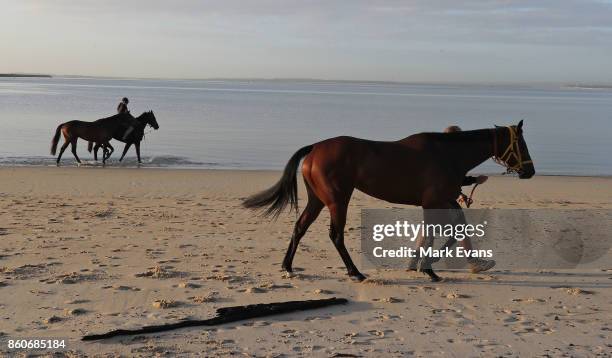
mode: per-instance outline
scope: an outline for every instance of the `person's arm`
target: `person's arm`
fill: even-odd
[[[477,177],[470,176],[466,176],[463,181],[462,184],[462,186],[467,186],[475,184],[482,184],[487,181],[488,177],[484,175],[481,175]]]

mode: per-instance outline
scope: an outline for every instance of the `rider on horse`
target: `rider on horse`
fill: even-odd
[[[125,140],[139,123],[132,117],[127,106],[129,102],[128,98],[124,97],[119,104],[118,103],[117,110],[118,114],[127,114],[130,116],[122,116],[121,119],[123,120],[127,120],[125,121],[130,123],[127,129],[124,134],[122,139]]]

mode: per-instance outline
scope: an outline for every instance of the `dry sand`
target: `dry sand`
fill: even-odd
[[[276,223],[261,219],[241,207],[241,199],[274,183],[279,172],[245,171],[114,169],[91,168],[1,168],[0,176],[0,334],[6,337],[67,337],[70,354],[144,356],[158,355],[337,356],[406,356],[512,356],[607,355],[611,354],[612,304],[612,265],[596,271],[580,272],[511,273],[498,271],[474,276],[466,272],[440,272],[447,282],[431,284],[424,275],[400,271],[364,271],[371,279],[361,284],[348,281],[342,262],[327,237],[328,214],[324,212],[305,237],[295,258],[296,277],[285,278],[279,268],[293,227],[294,215],[282,215]],[[612,208],[612,178],[538,177],[527,181],[495,176],[478,190],[474,207],[515,208]],[[284,300],[321,298],[336,296],[350,299],[350,305],[255,320],[212,328],[190,328],[159,334],[112,339],[102,342],[79,342],[83,334],[171,322],[187,317],[209,318],[217,307]],[[351,205],[345,240],[359,266],[359,208],[391,205],[356,193]]]

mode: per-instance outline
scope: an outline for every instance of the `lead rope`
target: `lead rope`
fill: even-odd
[[[470,208],[474,201],[473,198],[475,191],[479,184],[475,183],[471,190],[469,197],[466,195],[462,193],[460,195],[459,202],[465,204],[466,208]],[[497,134],[495,129],[491,129],[491,133],[493,140],[492,139],[492,144],[493,158],[496,158],[497,154]],[[506,172],[502,173],[506,175]]]
[[[464,203],[466,207],[466,208],[470,208],[474,201],[473,202],[473,197],[475,190],[479,184],[477,183],[475,183],[471,190],[469,197],[466,195],[462,193],[460,195],[460,203]]]
[[[475,183],[471,190],[470,195],[468,196],[463,193],[460,194],[459,202],[465,204],[466,208],[470,208],[474,201],[473,198],[475,191],[479,184]],[[492,144],[493,158],[496,158],[497,154],[497,134],[495,129],[491,129],[491,133],[493,140],[492,139]],[[507,173],[502,173],[505,174]]]

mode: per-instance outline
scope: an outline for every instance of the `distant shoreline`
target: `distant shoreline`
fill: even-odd
[[[0,78],[17,78],[21,77],[38,78],[52,78],[52,76],[47,74],[25,74],[5,73],[7,74],[0,73]]]
[[[379,80],[356,80],[325,78],[309,78],[289,77],[285,78],[247,77],[229,77],[177,78],[153,77],[107,76],[81,75],[58,75],[40,74],[0,73],[0,78],[50,78],[57,77],[69,79],[90,79],[113,80],[156,80],[181,81],[254,81],[283,83],[282,82],[325,84],[355,84],[378,85],[402,85],[425,86],[470,86],[493,87],[554,87],[564,89],[581,89],[604,90],[612,89],[612,84],[577,84],[538,82],[531,83],[509,82],[503,82],[499,83],[491,82],[435,82]]]
[[[589,85],[590,84],[586,84],[582,85],[571,85],[565,86],[566,88],[575,89],[588,89],[603,90],[607,90],[612,89],[612,85],[599,85],[595,84]]]

